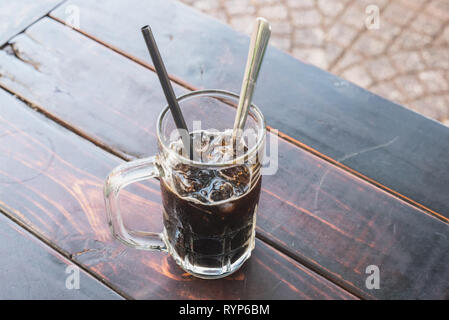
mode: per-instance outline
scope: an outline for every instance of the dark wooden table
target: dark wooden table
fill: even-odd
[[[257,224],[256,248],[252,257],[239,272],[225,279],[210,281],[196,279],[181,271],[170,257],[162,253],[142,252],[125,247],[113,239],[107,226],[102,191],[103,181],[110,170],[123,161],[154,154],[156,150],[155,126],[157,115],[166,103],[140,33],[140,27],[148,23],[152,26],[177,93],[203,88],[218,88],[239,92],[249,39],[226,26],[179,3],[166,0],[99,1],[79,0],[0,1],[0,222],[0,298],[211,299],[449,299],[449,129],[321,70],[296,60],[274,48],[268,49],[254,100],[265,114],[269,130],[279,129],[279,169],[276,175],[264,178]],[[148,181],[125,190],[122,201],[129,224],[144,224],[154,230],[161,229],[160,198],[157,181]],[[67,267],[73,264],[80,268],[80,290],[66,289]],[[380,289],[366,288],[366,269],[371,264],[380,268]],[[70,28],[63,24],[80,12],[80,27]]]

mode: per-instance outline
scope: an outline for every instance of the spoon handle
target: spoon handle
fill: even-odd
[[[243,130],[247,117],[258,75],[261,65],[268,43],[271,33],[271,27],[266,19],[259,17],[256,21],[252,34],[245,72],[240,94],[240,97],[234,124],[234,137],[238,130]]]

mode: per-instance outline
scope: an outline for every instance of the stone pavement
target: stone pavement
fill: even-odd
[[[249,34],[255,17],[262,16],[268,19],[272,26],[271,44],[291,54],[299,59],[327,70],[378,94],[429,117],[449,125],[449,0],[179,0],[231,25],[234,29]]]

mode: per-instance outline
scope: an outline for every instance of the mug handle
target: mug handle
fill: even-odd
[[[140,159],[122,164],[115,168],[108,176],[104,185],[104,196],[109,225],[114,236],[123,243],[137,249],[157,251],[168,251],[163,236],[161,233],[134,231],[129,229],[124,225],[119,207],[118,198],[121,189],[133,183],[151,178],[156,178],[161,175],[156,164],[156,156]]]

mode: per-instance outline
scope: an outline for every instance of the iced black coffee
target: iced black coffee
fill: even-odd
[[[179,264],[188,268],[191,273],[197,271],[204,278],[208,273],[212,277],[217,274],[224,275],[246,260],[249,256],[254,245],[257,206],[261,187],[260,164],[257,159],[247,159],[235,164],[223,167],[207,167],[211,164],[227,163],[238,156],[234,152],[239,149],[232,145],[232,130],[222,132],[199,131],[194,133],[194,151],[196,163],[200,162],[205,165],[198,166],[182,163],[170,163],[167,159],[163,162],[171,164],[163,170],[165,174],[160,180],[164,211],[163,218],[165,228],[164,235],[169,251]],[[183,149],[181,141],[175,141],[169,147],[176,152]],[[246,151],[245,142],[240,140],[240,150]]]
[[[189,132],[179,129],[172,116],[170,107],[166,106],[159,115],[156,133],[158,144],[158,151],[156,155],[123,163],[110,172],[105,182],[104,191],[108,222],[114,236],[122,242],[136,249],[169,252],[181,268],[195,276],[208,279],[224,277],[236,271],[249,258],[254,247],[256,215],[261,187],[261,161],[265,152],[266,132],[263,115],[255,105],[251,106],[242,132],[233,131],[235,120],[235,109],[231,107],[239,104],[239,96],[233,93],[215,89],[190,92],[178,98]],[[131,184],[153,178],[159,179],[163,203],[163,217],[164,229],[160,232],[150,232],[143,221],[140,230],[130,229],[121,213],[119,200],[120,190]]]

